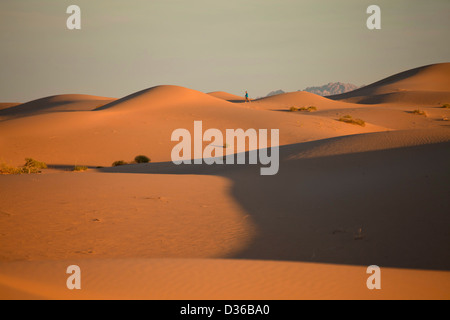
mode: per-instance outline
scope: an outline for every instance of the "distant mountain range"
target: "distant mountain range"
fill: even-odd
[[[271,91],[270,93],[265,96],[268,97],[276,95],[285,93],[285,91],[284,91],[280,89],[280,90]]]
[[[339,94],[349,92],[359,88],[359,87],[353,84],[349,83],[333,82],[335,83],[329,83],[325,85],[321,86],[308,87],[303,90],[298,91],[305,91],[322,96],[327,96]],[[276,90],[269,93],[266,97],[281,94],[286,92],[280,89],[281,90]]]
[[[326,96],[339,94],[349,92],[359,88],[359,87],[353,84],[349,83],[346,83],[336,82],[334,83],[329,83],[325,85],[321,86],[312,87],[308,87],[303,90],[312,93],[322,96]]]

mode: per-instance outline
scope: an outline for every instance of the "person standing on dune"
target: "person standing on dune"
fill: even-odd
[[[245,102],[250,102],[249,98],[248,93],[249,92],[245,91]]]

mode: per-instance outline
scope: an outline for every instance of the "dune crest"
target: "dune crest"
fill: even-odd
[[[327,97],[334,100],[342,100],[357,103],[367,103],[367,101],[373,101],[373,97],[378,96],[378,103],[389,102],[402,102],[402,98],[400,94],[410,92],[414,94],[416,99],[420,97],[420,93],[427,94],[427,93],[446,94],[443,98],[450,98],[450,63],[441,63],[416,68],[399,73],[350,92],[338,95],[331,96]],[[388,94],[399,94],[400,96],[395,99],[387,100],[382,97],[393,97]]]
[[[214,91],[216,92],[211,92],[207,93],[207,94],[220,99],[226,100],[231,102],[236,101],[236,102],[241,101],[241,102],[245,101],[245,99],[244,97],[232,94],[222,91]]]
[[[171,85],[161,85],[139,91],[98,108],[94,111],[109,110],[125,110],[139,108],[153,108],[174,105],[189,104],[193,103],[198,104],[224,102],[220,99],[196,90],[190,89],[183,87]]]
[[[292,92],[284,93],[262,98],[255,100],[253,103],[259,107],[262,107],[266,109],[274,108],[282,106],[286,108],[293,106],[296,107],[304,107],[315,106],[321,109],[338,108],[342,108],[351,107],[351,105],[346,103],[338,102],[329,99],[309,92],[303,91]]]
[[[9,118],[29,116],[55,112],[89,111],[115,100],[112,98],[79,94],[64,94],[62,95],[57,95],[46,97],[20,104],[10,106],[0,110],[0,117],[5,117]]]

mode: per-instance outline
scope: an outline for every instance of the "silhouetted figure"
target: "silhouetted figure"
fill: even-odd
[[[250,102],[248,93],[249,92],[245,91],[245,102]]]

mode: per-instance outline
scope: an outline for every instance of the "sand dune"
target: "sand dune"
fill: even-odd
[[[281,149],[281,172],[267,182],[259,175],[257,166],[176,166],[169,164],[132,165],[79,174],[54,173],[37,176],[3,176],[1,227],[2,244],[0,260],[37,260],[42,262],[0,263],[0,296],[5,297],[56,298],[93,298],[222,299],[379,298],[446,298],[450,284],[448,246],[447,185],[450,138],[446,129],[423,132],[416,130],[349,136],[287,146]],[[76,263],[83,267],[87,288],[79,293],[68,293],[62,285],[63,266]],[[383,290],[377,294],[365,289],[365,266],[375,263],[383,267]],[[196,286],[191,285],[193,272],[202,276],[195,278]],[[362,228],[362,239],[354,240]],[[184,260],[184,258],[196,258],[213,260]],[[447,271],[433,273],[422,269]],[[174,262],[165,258],[183,258]],[[35,272],[42,274],[36,282]],[[110,288],[113,277],[115,289]],[[147,261],[141,258],[159,259]]]
[[[178,86],[168,85],[162,85],[140,91],[105,105],[96,109],[96,111],[109,109],[120,110],[126,110],[129,108],[138,109],[145,109],[177,105],[181,104],[188,106],[191,104],[200,105],[211,103],[222,103],[222,100],[196,90],[186,88]]]
[[[21,103],[0,103],[0,110],[6,109],[12,107],[19,105]]]
[[[88,95],[72,94],[66,94],[64,95],[59,95],[42,98],[25,103],[8,107],[0,110],[0,119],[19,117],[42,114],[54,112],[69,111],[89,111],[116,99]]]
[[[166,164],[127,166],[101,170],[110,173],[156,174],[161,173],[177,176],[181,174],[221,176],[233,181],[232,194],[248,215],[257,230],[257,235],[246,249],[238,253],[237,257],[249,259],[283,260],[368,265],[374,260],[385,266],[407,268],[449,270],[450,262],[445,252],[450,242],[447,231],[450,220],[444,208],[446,204],[442,201],[448,191],[445,185],[450,173],[446,167],[450,156],[448,128],[428,131],[414,130],[348,136],[286,146],[280,149],[280,172],[275,176],[268,178],[259,176],[258,166],[177,166]],[[367,238],[363,242],[353,241],[360,227]],[[420,222],[427,218],[427,227]]]
[[[143,90],[117,100],[91,96],[65,95],[50,97],[0,110],[0,161],[20,166],[27,156],[47,163],[51,168],[38,175],[0,175],[0,298],[66,298],[239,299],[364,298],[370,299],[449,298],[450,276],[449,198],[450,122],[450,110],[438,107],[448,95],[449,64],[440,64],[407,71],[342,96],[331,99],[304,92],[293,92],[243,103],[242,98],[222,92],[205,93],[177,86],[159,86]],[[194,120],[203,120],[203,128],[280,129],[280,172],[274,176],[260,176],[260,165],[173,165],[170,155],[175,142],[169,140],[174,129],[185,128],[192,132]],[[83,269],[84,288],[79,293],[65,289],[65,266],[78,263]],[[383,291],[367,291],[365,269],[373,263],[383,268]],[[152,163],[109,167],[114,160],[131,160],[140,153],[152,158]],[[337,121],[346,114],[365,120],[365,127]],[[288,112],[289,107],[317,106],[316,112]],[[91,166],[87,172],[77,173],[65,170],[76,164]],[[411,113],[420,103],[427,116]]]
[[[245,101],[244,97],[239,96],[225,92],[221,91],[214,91],[216,92],[211,92],[207,94],[210,95],[214,97],[232,102],[243,102]]]
[[[232,166],[222,165],[176,166],[170,163],[143,164],[93,170],[83,174],[65,172],[32,176],[4,176],[2,189],[1,260],[77,258],[170,257],[226,258],[230,257],[369,265],[372,260],[389,267],[431,268],[442,270],[450,269],[450,262],[444,253],[450,241],[447,233],[449,218],[444,209],[447,189],[450,136],[447,129],[422,132],[418,130],[348,136],[281,147],[280,173],[268,179],[259,175],[259,166],[251,165]],[[353,237],[361,226],[367,241],[354,242]],[[132,229],[136,238],[130,242],[126,231]],[[397,217],[387,225],[383,222],[389,217]],[[427,226],[420,223],[425,217],[429,217]],[[16,239],[22,239],[18,249]],[[41,189],[32,188],[38,183]],[[28,199],[22,203],[16,199]],[[53,215],[56,211],[65,215]]]
[[[370,291],[364,286],[367,279],[366,269],[362,267],[305,263],[289,263],[285,262],[207,259],[115,259],[111,260],[78,260],[47,262],[28,262],[0,263],[0,299],[183,299],[221,299],[225,300],[248,299],[362,299],[449,299],[450,285],[448,274],[444,272],[428,272],[410,270],[385,268],[382,272],[383,280],[381,291]],[[69,291],[65,287],[66,277],[65,270],[69,264],[78,264],[82,269],[82,290]]]
[[[368,104],[397,104],[413,106],[441,106],[448,101],[450,101],[450,91],[444,92],[413,91],[404,91],[402,92],[397,92],[375,95],[364,97],[356,97],[345,99],[345,101],[350,102],[354,101],[355,103]]]
[[[371,103],[402,102],[406,96],[405,103],[415,102],[420,103],[435,104],[436,100],[449,99],[450,83],[450,63],[442,63],[425,66],[402,72],[351,92],[327,97],[334,100],[342,100],[357,103]],[[443,101],[437,101],[440,103],[446,103]]]
[[[327,109],[340,108],[349,108],[354,107],[352,104],[339,102],[311,93],[303,91],[296,92],[285,93],[263,98],[252,101],[251,105],[258,108],[270,109],[277,110],[282,109],[287,110],[293,106],[298,108],[305,107],[314,106],[321,110]]]
[[[170,138],[173,131],[178,128],[185,128],[193,132],[193,121],[202,119],[204,128],[216,128],[224,132],[228,128],[270,128],[281,129],[280,144],[288,144],[337,136],[388,130],[386,127],[369,124],[365,127],[350,125],[325,117],[316,117],[312,114],[307,115],[251,109],[241,104],[236,104],[213,97],[195,90],[174,86],[160,86],[145,90],[107,104],[93,111],[77,112],[60,112],[4,121],[0,127],[0,145],[3,151],[1,155],[3,160],[19,166],[25,157],[34,157],[51,164],[66,165],[81,164],[93,166],[107,166],[117,160],[131,160],[138,154],[147,154],[154,161],[169,161],[172,148],[177,143],[171,143]]]
[[[271,96],[262,98],[255,100],[255,101],[272,103],[285,104],[294,104],[299,101],[301,101],[309,105],[324,103],[332,104],[336,105],[337,103],[334,101],[318,95],[304,91],[298,91],[296,92],[290,92]]]

